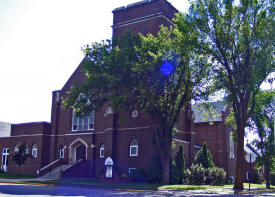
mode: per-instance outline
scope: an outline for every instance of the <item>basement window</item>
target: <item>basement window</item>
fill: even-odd
[[[136,168],[129,168],[129,172],[128,170],[129,174],[130,174],[137,170]]]

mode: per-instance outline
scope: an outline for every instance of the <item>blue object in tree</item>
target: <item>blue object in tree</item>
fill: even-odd
[[[161,65],[161,69],[160,69],[162,74],[166,76],[168,76],[172,74],[174,70],[174,66],[170,63],[169,62],[165,62]]]

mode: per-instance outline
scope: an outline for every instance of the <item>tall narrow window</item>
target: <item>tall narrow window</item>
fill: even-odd
[[[91,112],[88,116],[82,117],[77,117],[75,113],[75,111],[73,111],[72,126],[72,131],[89,130],[93,130],[94,128],[94,112]]]
[[[35,143],[32,148],[32,155],[35,159],[37,156],[37,145]]]
[[[100,147],[100,149],[99,154],[100,158],[104,158],[104,154],[105,150],[104,144],[103,143]]]
[[[17,143],[14,148],[14,152],[18,152],[17,153],[19,152],[19,147]]]
[[[130,151],[130,156],[138,156],[138,145],[137,140],[133,139],[135,140],[132,140],[130,144],[130,148],[129,153]]]
[[[59,158],[62,159],[64,158],[64,149],[63,145],[60,145],[59,152]]]
[[[230,158],[234,158],[234,145],[233,136],[233,132],[231,132],[230,135]]]

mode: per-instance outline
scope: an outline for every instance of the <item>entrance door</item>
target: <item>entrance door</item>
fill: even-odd
[[[7,148],[3,148],[2,153],[1,167],[1,171],[2,169],[5,173],[7,170],[8,161],[9,149]]]
[[[76,161],[80,160],[81,159],[86,160],[86,146],[82,144],[83,145],[78,146],[75,151],[76,151]]]

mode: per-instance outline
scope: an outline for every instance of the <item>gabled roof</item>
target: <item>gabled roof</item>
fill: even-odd
[[[195,118],[195,123],[202,122],[208,122],[217,121],[221,121],[222,119],[221,120],[222,111],[226,111],[225,110],[227,106],[220,101],[215,101],[217,102],[209,102],[209,109],[203,104],[198,104],[192,105],[192,111],[194,112]]]

